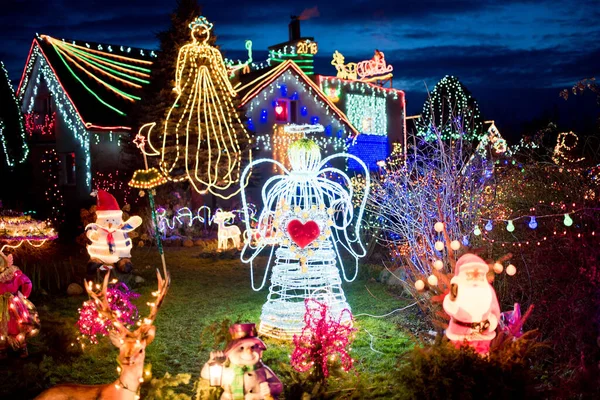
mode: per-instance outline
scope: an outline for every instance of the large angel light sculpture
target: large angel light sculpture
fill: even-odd
[[[288,152],[291,170],[276,160],[266,159],[257,160],[246,167],[241,178],[243,183],[250,169],[261,163],[272,163],[278,166],[284,174],[268,178],[262,189],[263,208],[260,213],[256,227],[252,230],[249,217],[245,218],[246,229],[253,234],[247,235],[241,257],[243,262],[250,263],[252,287],[257,292],[265,286],[270,266],[275,255],[268,298],[262,309],[259,332],[264,335],[290,340],[294,334],[300,334],[304,325],[305,299],[313,298],[328,304],[333,318],[345,318],[344,322],[351,323],[349,312],[341,313],[345,309],[350,310],[343,291],[340,273],[337,267],[338,262],[344,280],[351,283],[358,274],[358,259],[366,254],[366,249],[360,239],[360,227],[370,183],[366,165],[355,156],[343,153],[329,156],[322,160],[319,145],[308,139],[300,139],[290,145]],[[336,159],[354,159],[364,170],[366,189],[359,208],[355,210],[352,202],[354,191],[349,175],[329,164]],[[260,284],[256,285],[254,277],[254,260],[267,246],[271,246],[266,270]],[[351,276],[347,275],[340,252],[343,247],[354,259],[354,270]],[[242,190],[243,207],[247,206],[246,192]]]
[[[145,155],[160,156],[159,167],[163,175],[174,182],[188,180],[196,191],[202,194],[209,193],[228,199],[239,192],[238,190],[225,196],[224,192],[232,188],[237,188],[242,162],[242,147],[239,140],[249,144],[249,136],[238,115],[232,100],[236,93],[229,80],[227,68],[219,50],[209,44],[210,33],[213,26],[205,17],[199,17],[189,25],[192,41],[181,47],[178,56],[175,77],[175,90],[177,97],[167,114],[162,133],[156,136],[152,131],[157,123],[150,123],[141,127],[140,135],[147,137],[149,148]]]

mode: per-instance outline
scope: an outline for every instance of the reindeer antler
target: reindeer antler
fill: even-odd
[[[123,337],[127,335],[129,331],[119,320],[117,316],[108,303],[107,288],[109,280],[110,272],[109,270],[105,276],[101,287],[96,283],[96,289],[101,289],[98,293],[94,291],[94,284],[92,281],[88,281],[85,286],[88,294],[96,302],[96,307],[100,315],[111,321],[112,325],[118,332]]]
[[[165,278],[163,278],[158,268],[157,270],[158,290],[151,294],[157,298],[154,302],[149,302],[147,303],[151,308],[149,316],[143,320],[142,326],[145,325],[152,325],[157,315],[159,309],[170,286],[171,280],[170,275],[164,266],[163,267]]]

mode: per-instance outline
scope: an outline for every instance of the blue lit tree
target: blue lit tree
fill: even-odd
[[[394,256],[400,256],[407,269],[407,289],[414,291],[413,281],[431,273],[434,260],[445,260],[444,266],[449,272],[454,260],[449,249],[451,241],[458,240],[462,246],[467,246],[482,211],[491,209],[495,203],[493,186],[494,180],[494,161],[497,151],[489,141],[474,144],[462,136],[455,140],[443,140],[440,132],[433,126],[432,131],[436,139],[430,141],[415,137],[415,143],[408,149],[406,160],[402,154],[388,159],[378,178],[374,180],[368,207],[369,212],[376,217],[380,227],[379,242],[391,246]],[[444,222],[445,228],[444,233],[437,233],[434,229],[435,222]],[[439,251],[434,248],[437,241],[444,242],[445,250]]]
[[[464,85],[455,76],[446,76],[439,81],[429,95],[423,106],[421,119],[418,125],[418,135],[429,141],[436,140],[438,133],[443,140],[463,138],[472,141],[479,141],[485,132],[478,104]]]

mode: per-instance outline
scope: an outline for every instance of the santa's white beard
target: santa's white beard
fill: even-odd
[[[460,309],[459,314],[467,313],[470,317],[471,321],[464,321],[467,322],[477,322],[482,320],[484,316],[486,316],[490,309],[493,298],[492,289],[487,283],[474,286],[471,284],[466,282],[458,285],[458,291],[456,301]],[[462,319],[467,316],[456,315],[457,318]]]

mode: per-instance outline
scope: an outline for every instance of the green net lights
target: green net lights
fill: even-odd
[[[423,105],[422,117],[418,134],[428,141],[436,140],[439,134],[442,140],[457,139],[462,137],[467,140],[480,140],[484,137],[483,128],[483,122],[477,102],[466,88],[455,76],[446,76],[438,82]]]
[[[563,222],[565,226],[570,227],[573,223],[573,221],[569,214],[564,214],[564,218]]]
[[[513,232],[515,229],[514,225],[512,220],[509,220],[507,224],[506,230],[509,232]]]
[[[528,225],[530,229],[536,229],[538,225],[537,221],[535,216],[532,216]]]

